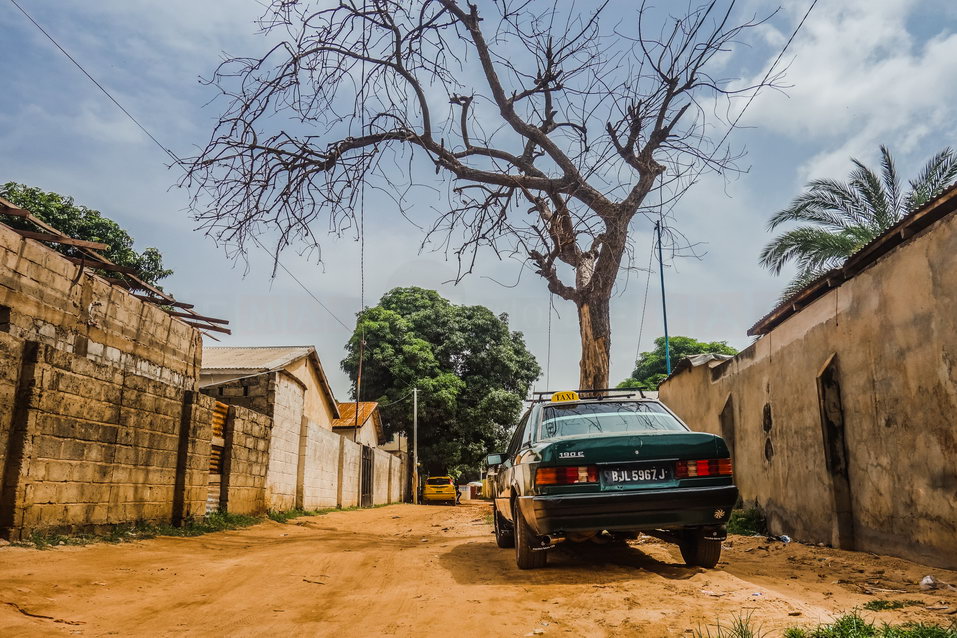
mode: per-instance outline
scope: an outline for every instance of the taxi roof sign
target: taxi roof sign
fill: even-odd
[[[573,391],[559,391],[552,394],[551,398],[551,402],[556,402],[579,401],[580,398],[577,392]]]

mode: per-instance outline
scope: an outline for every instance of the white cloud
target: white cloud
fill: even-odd
[[[942,33],[923,42],[908,31],[908,20],[918,3],[911,1],[875,2],[871,0],[854,0],[838,3],[821,3],[806,23],[788,54],[793,60],[787,72],[787,82],[793,85],[785,94],[767,93],[756,100],[742,121],[793,139],[818,145],[820,150],[804,163],[800,171],[804,179],[812,176],[846,173],[848,156],[873,156],[879,143],[886,143],[906,153],[955,130],[957,93],[957,33]]]

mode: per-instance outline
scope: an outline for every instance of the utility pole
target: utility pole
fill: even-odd
[[[669,342],[665,287],[662,247],[661,221],[659,220],[655,225],[657,236],[659,263],[659,268],[661,287],[665,345],[665,354],[667,375],[671,374],[670,344]]]
[[[418,420],[417,397],[417,387],[413,389],[413,503],[418,504],[418,497],[419,472],[417,450],[417,424]]]

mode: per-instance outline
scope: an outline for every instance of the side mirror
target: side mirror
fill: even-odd
[[[505,458],[505,454],[489,454],[486,459],[487,465],[491,467],[492,466],[500,465],[504,462]]]

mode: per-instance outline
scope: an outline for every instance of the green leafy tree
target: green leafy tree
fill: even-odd
[[[540,375],[540,366],[526,347],[521,333],[509,330],[507,314],[496,315],[484,306],[456,306],[433,291],[415,287],[393,289],[384,295],[377,306],[365,310],[358,315],[356,330],[346,346],[347,356],[340,364],[355,382],[358,371],[360,341],[364,339],[361,400],[379,400],[388,434],[398,431],[412,436],[412,401],[402,399],[408,396],[413,384],[419,388],[419,455],[425,469],[433,473],[458,473],[476,468],[489,451],[501,448],[520,413],[530,385]]]
[[[630,388],[652,390],[657,389],[658,385],[667,375],[667,371],[665,351],[665,337],[655,338],[655,350],[641,353],[636,363],[636,367],[631,376],[619,384],[618,388]],[[729,345],[724,341],[702,342],[690,337],[678,336],[671,336],[669,340],[672,365],[685,356],[708,353],[730,355],[737,354],[737,350]]]
[[[957,178],[957,156],[947,147],[929,159],[916,178],[909,182],[907,192],[903,190],[893,158],[887,147],[881,145],[881,167],[878,173],[852,157],[854,167],[846,183],[831,179],[817,179],[808,183],[804,192],[792,201],[789,207],[774,214],[769,221],[768,230],[773,231],[784,223],[795,222],[803,224],[772,239],[760,253],[760,264],[778,275],[786,263],[794,262],[799,272],[782,293],[781,302],[785,301],[829,270],[840,266],[853,254],[901,219],[904,215],[934,198]]]
[[[104,243],[110,247],[102,253],[116,264],[134,268],[138,277],[147,283],[155,285],[160,280],[171,275],[173,271],[163,267],[162,254],[155,248],[147,248],[141,253],[134,251],[134,239],[114,221],[102,215],[99,211],[75,204],[74,198],[11,182],[0,186],[0,196],[18,206],[31,212],[38,218],[65,234],[73,238]],[[13,227],[29,230],[36,230],[30,223],[17,218],[10,218],[3,221]],[[75,247],[54,244],[55,249],[68,256],[83,256]]]

